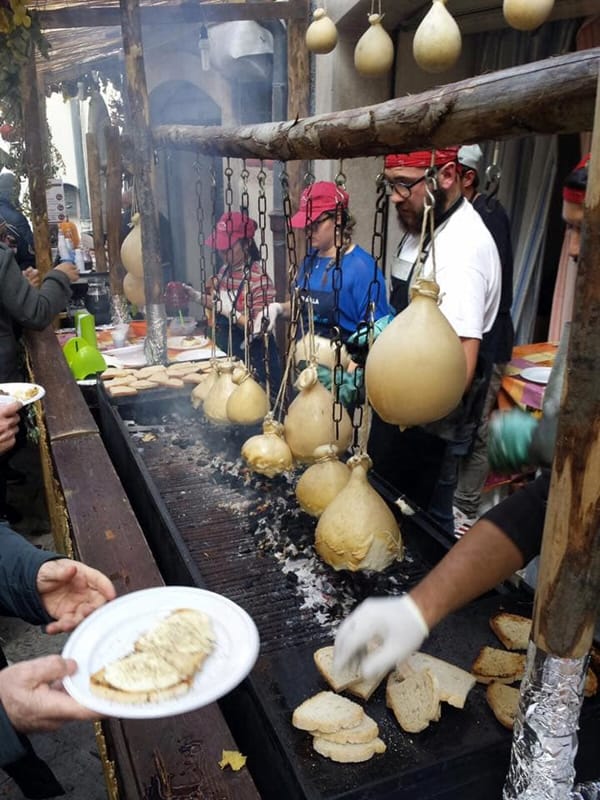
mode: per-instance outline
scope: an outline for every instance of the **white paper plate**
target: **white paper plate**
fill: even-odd
[[[172,360],[176,362],[185,361],[198,361],[211,359],[213,356],[212,347],[201,349],[195,349],[183,351],[177,354]],[[218,348],[216,348],[214,355],[217,358],[221,358],[226,356],[226,353]]]
[[[102,352],[108,365],[107,355],[113,362],[109,365],[121,367],[141,367],[146,365],[146,358],[144,352],[144,343],[117,348],[108,349]]]
[[[0,390],[5,394],[13,397],[25,406],[42,398],[46,393],[44,388],[38,384],[22,382],[16,382],[14,383],[0,383]]]
[[[191,336],[176,336],[167,338],[167,347],[174,349],[188,350],[194,348],[203,348],[207,346],[210,340],[205,336],[193,335]]]
[[[76,659],[79,671],[63,680],[66,691],[81,704],[101,714],[114,717],[135,719],[164,717],[188,712],[213,702],[233,689],[248,675],[256,660],[259,649],[259,635],[252,618],[239,606],[224,596],[206,590],[189,587],[172,586],[147,589],[125,595],[103,606],[89,616],[72,632],[62,652],[63,657]],[[186,694],[157,703],[123,704],[95,696],[89,688],[89,676],[108,663],[132,651],[134,641],[170,612],[178,608],[191,608],[205,612],[211,619],[216,639],[215,647],[196,676],[191,688]]]
[[[547,384],[551,373],[551,367],[533,367],[522,370],[520,374],[523,379],[534,383],[543,384]]]

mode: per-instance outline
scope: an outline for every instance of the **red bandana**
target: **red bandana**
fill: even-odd
[[[563,187],[563,200],[569,202],[580,205],[584,205],[586,190],[568,187]],[[581,160],[574,169],[573,172],[583,169],[587,169],[591,157],[591,153],[587,153]]]
[[[422,151],[413,151],[409,153],[392,154],[385,157],[384,168],[409,167],[422,167],[426,168],[431,165],[432,157],[432,150],[424,150]],[[444,149],[435,150],[434,166],[442,166],[453,161],[457,161],[459,147],[449,147]]]

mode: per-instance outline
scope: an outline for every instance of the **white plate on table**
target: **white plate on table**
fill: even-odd
[[[259,649],[259,635],[254,621],[242,608],[224,596],[206,590],[189,587],[172,586],[153,588],[130,593],[104,605],[89,616],[72,632],[62,652],[63,657],[76,659],[78,666],[77,673],[62,680],[66,691],[82,705],[107,716],[134,719],[166,717],[191,711],[215,701],[235,688],[250,672],[257,658]],[[190,608],[205,612],[211,619],[216,640],[214,648],[198,672],[190,689],[186,694],[155,703],[125,704],[99,697],[92,693],[89,686],[90,675],[116,659],[132,652],[135,640],[174,610],[180,608]]]
[[[530,367],[532,368],[527,368],[521,371],[520,375],[524,380],[543,385],[547,384],[551,373],[551,367]]]
[[[0,383],[0,390],[4,395],[8,395],[15,398],[24,406],[34,402],[42,398],[46,393],[44,388],[38,384],[23,382],[14,382],[12,383]]]
[[[176,336],[167,338],[167,344],[168,348],[175,349],[188,350],[194,348],[202,348],[208,346],[209,340],[206,336],[196,335],[192,335],[190,336]]]
[[[212,347],[207,347],[209,348],[186,350],[187,351],[182,351],[175,356],[172,360],[176,362],[180,362],[208,360],[213,357]],[[215,349],[214,357],[219,358],[225,357],[227,354],[218,348]]]

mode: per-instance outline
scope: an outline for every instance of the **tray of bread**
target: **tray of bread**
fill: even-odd
[[[65,690],[81,704],[103,715],[124,718],[156,718],[184,713],[204,706],[227,694],[247,676],[256,661],[259,647],[258,632],[252,619],[242,608],[224,596],[206,590],[189,587],[172,586],[152,588],[124,595],[97,610],[82,622],[69,637],[62,654],[77,661],[78,671],[64,680]]]

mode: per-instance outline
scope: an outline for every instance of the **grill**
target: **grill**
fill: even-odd
[[[249,472],[240,459],[241,444],[257,430],[213,426],[193,411],[186,399],[164,396],[159,400],[122,398],[117,405],[110,404],[102,392],[98,396],[99,421],[107,445],[167,583],[196,584],[229,597],[252,614],[261,636],[261,655],[251,677],[219,703],[265,800],[476,800],[499,797],[508,764],[511,735],[496,722],[486,704],[484,687],[475,687],[463,712],[444,705],[442,720],[417,736],[404,735],[385,706],[385,690],[382,685],[364,708],[377,721],[389,751],[365,764],[339,765],[317,756],[312,750],[310,736],[291,728],[292,709],[312,694],[325,688],[315,669],[311,655],[318,646],[332,641],[334,628],[358,602],[369,595],[406,592],[443,554],[448,544],[422,515],[400,521],[407,551],[405,560],[380,575],[336,573],[313,554],[315,520],[299,510],[294,493],[294,477],[267,479]],[[525,614],[531,613],[530,597],[514,593],[507,595],[493,593],[442,622],[427,641],[426,650],[468,669],[483,644],[498,645],[488,626],[489,616],[501,607]],[[600,703],[587,701],[582,716],[581,779],[590,779],[597,770],[593,751],[586,757],[585,725],[592,725],[588,738],[590,746],[600,729]]]

